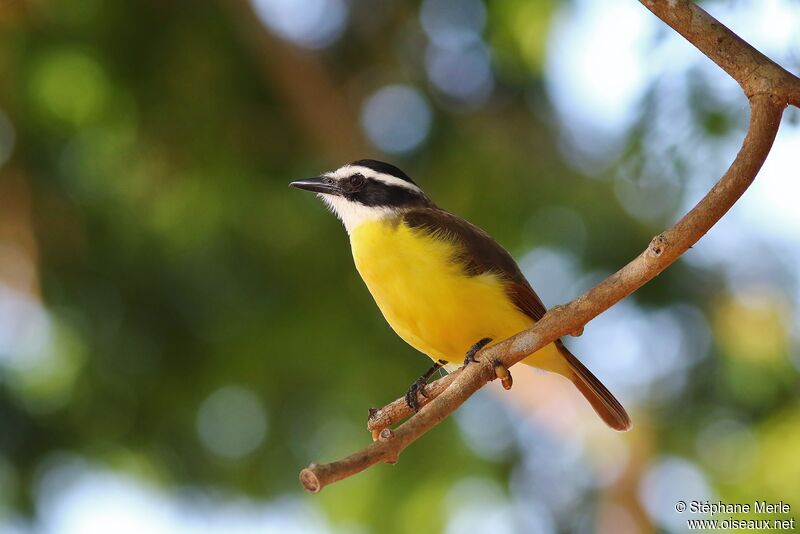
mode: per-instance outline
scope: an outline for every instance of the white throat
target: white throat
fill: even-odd
[[[324,194],[319,194],[325,203],[338,218],[342,221],[347,232],[349,234],[361,224],[365,222],[378,220],[388,217],[397,211],[389,207],[370,207],[354,202],[348,200],[339,196]]]

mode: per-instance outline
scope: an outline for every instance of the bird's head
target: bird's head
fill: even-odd
[[[290,186],[317,193],[337,216],[341,219],[348,233],[363,222],[392,216],[411,208],[432,206],[431,201],[407,174],[393,165],[375,160],[358,160],[317,177],[292,182]]]

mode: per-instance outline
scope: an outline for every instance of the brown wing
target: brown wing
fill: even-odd
[[[546,308],[529,284],[511,255],[487,233],[465,220],[438,208],[425,208],[407,211],[403,216],[404,221],[409,227],[421,230],[444,237],[459,245],[462,252],[452,259],[460,263],[468,274],[475,275],[491,272],[498,274],[507,282],[506,291],[516,306],[527,315],[537,321],[546,314]]]

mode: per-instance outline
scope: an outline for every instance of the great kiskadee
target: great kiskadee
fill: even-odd
[[[510,254],[483,230],[435,205],[409,176],[393,165],[373,160],[359,160],[318,177],[292,182],[291,186],[316,193],[342,221],[349,236],[355,265],[386,320],[401,338],[434,361],[434,366],[411,386],[405,399],[413,409],[418,410],[418,393],[424,394],[426,381],[438,368],[455,369],[466,353],[465,366],[478,350],[493,341],[500,341],[530,327],[546,313],[546,308],[525,278]],[[631,428],[630,418],[619,402],[587,368],[558,340],[527,357],[523,362],[531,366],[557,373],[571,381],[610,427],[622,431]]]

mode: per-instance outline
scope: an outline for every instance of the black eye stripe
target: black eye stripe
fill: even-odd
[[[383,182],[372,179],[366,179],[362,187],[354,191],[349,191],[344,195],[348,200],[372,207],[399,207],[422,206],[430,205],[430,201],[421,192],[397,185],[389,185]]]
[[[350,176],[345,177],[339,180],[338,184],[341,189],[346,193],[351,194],[356,192],[363,188],[366,182],[366,179],[361,173],[357,173]]]

